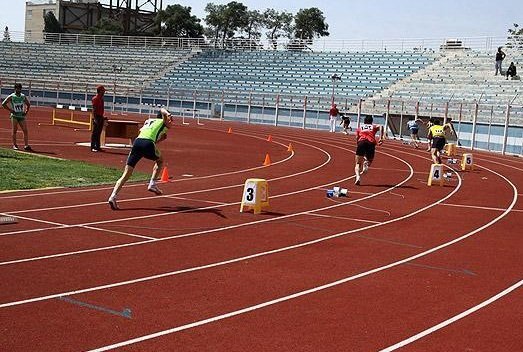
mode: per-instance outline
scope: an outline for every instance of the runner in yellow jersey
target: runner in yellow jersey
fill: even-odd
[[[451,129],[450,124],[441,125],[441,119],[434,119],[434,123],[429,129],[427,139],[432,140],[432,144],[430,150],[432,159],[434,163],[441,164],[441,153],[446,143],[446,135]]]
[[[121,189],[132,174],[136,165],[140,159],[144,157],[147,159],[155,161],[150,181],[148,185],[148,190],[158,195],[162,194],[156,183],[163,166],[163,158],[160,151],[156,145],[167,138],[166,131],[173,126],[172,117],[167,109],[161,108],[156,118],[150,118],[145,121],[143,126],[140,130],[138,137],[134,140],[132,148],[129,154],[123,174],[116,183],[110,196],[108,202],[112,210],[119,209],[116,198]]]

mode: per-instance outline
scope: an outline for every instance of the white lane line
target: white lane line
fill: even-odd
[[[379,192],[357,199],[344,203],[337,203],[329,206],[281,216],[274,218],[270,218],[212,229],[171,236],[150,240],[89,249],[84,250],[60,253],[36,257],[0,262],[0,266],[54,258],[114,249],[146,244],[154,242],[163,241],[217,232],[253,225],[285,219],[309,213],[313,211],[321,211],[351,204],[375,197],[398,187],[409,181],[413,175],[413,170],[410,164],[399,158],[387,153],[381,152],[402,162],[408,166],[411,172],[408,177],[396,185]],[[179,213],[188,212],[188,210],[178,212],[158,214],[107,221],[101,221],[75,225],[76,226],[90,226],[98,224],[113,223],[135,219],[150,218],[154,217],[171,215]],[[317,189],[318,185],[310,188],[273,196],[270,198],[275,198],[304,192]],[[210,207],[197,208],[201,210],[218,208],[222,206],[208,206]],[[25,233],[25,231],[16,231],[8,234],[14,234]],[[345,179],[339,180],[338,182],[353,178],[355,176],[350,176]],[[226,205],[236,205],[241,202],[235,202]],[[451,193],[453,194],[459,187],[458,187]],[[29,230],[26,232],[34,232],[34,230]]]
[[[257,253],[242,257],[230,259],[225,261],[208,264],[203,266],[195,267],[169,272],[141,278],[89,288],[37,297],[32,298],[19,301],[8,302],[0,304],[0,308],[42,301],[56,298],[62,296],[67,296],[121,286],[143,282],[165,277],[201,270],[224,265],[239,262],[246,260],[269,255],[311,245],[365,230],[401,220],[412,216],[429,208],[434,206],[452,196],[459,188],[459,186],[445,198],[418,210],[412,213],[396,219],[392,219],[382,223],[374,224],[365,227],[342,232],[321,238],[297,244],[268,251]],[[399,186],[413,177],[412,172],[409,177],[397,186]],[[386,192],[389,190],[385,190],[381,192]],[[303,214],[308,213],[303,211]],[[81,251],[86,252],[91,250]]]
[[[36,193],[16,195],[10,196],[0,197],[0,199],[12,199],[30,197],[43,196],[61,194],[88,192],[99,191],[105,191],[112,190],[114,186],[106,187],[83,189],[70,189],[62,191],[56,192],[52,192]],[[256,167],[217,174],[215,174],[190,178],[182,178],[171,181],[176,183],[181,182],[198,180],[226,176],[248,172],[261,169],[266,168],[266,166],[258,166]],[[294,152],[289,155],[289,156],[282,160],[271,163],[271,165],[275,165],[286,162],[294,156]],[[137,183],[133,184],[129,184],[124,186],[124,188],[139,187],[137,186],[143,187],[144,183]],[[319,150],[323,152],[323,150],[314,146],[307,144],[308,143],[297,142]],[[258,139],[263,139],[263,138],[245,134],[243,135]],[[282,143],[273,142],[282,146],[286,148],[288,147]],[[105,202],[99,202],[97,203],[91,203],[94,204],[100,204]]]
[[[405,346],[424,337],[461,319],[485,307],[499,299],[505,296],[523,285],[523,280],[521,280],[514,284],[490,298],[471,308],[442,322],[406,339],[386,348],[379,351],[381,352],[389,352]]]
[[[322,217],[336,219],[344,220],[348,220],[360,222],[372,223],[377,224],[382,222],[368,220],[362,219],[353,218],[337,216],[320,214],[308,213],[304,214],[316,217]]]
[[[153,240],[157,238],[153,237],[147,236],[142,235],[134,234],[126,232],[114,230],[100,228],[89,226],[80,226],[83,228],[89,229],[97,231],[104,232],[113,233],[127,236],[140,238],[145,239]]]
[[[505,211],[505,209],[499,208],[489,207],[477,206],[458,204],[454,204],[446,203],[440,205],[444,206],[459,207],[464,208],[468,208],[484,210],[503,211]],[[510,210],[513,212],[523,212],[523,210],[515,209]]]
[[[336,286],[389,269],[409,262],[437,251],[452,245],[474,235],[484,229],[489,227],[507,215],[516,202],[517,196],[517,189],[511,182],[502,175],[497,174],[511,184],[515,192],[513,200],[505,212],[484,225],[460,237],[417,254],[395,262],[333,282],[289,295],[238,310],[233,311],[209,318],[172,328],[160,331],[106,346],[91,350],[92,351],[105,351],[137,343],[189,329],[232,317],[247,313],[290,300],[307,295]],[[445,197],[447,198],[454,193],[454,192]]]

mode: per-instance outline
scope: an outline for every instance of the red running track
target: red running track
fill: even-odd
[[[443,188],[425,185],[430,163],[428,153],[389,140],[379,149],[375,161],[360,187],[353,186],[354,140],[350,135],[205,120],[203,125],[176,126],[162,146],[173,181],[161,185],[165,196],[152,197],[143,184],[129,184],[120,195],[121,211],[111,212],[105,202],[113,186],[0,193],[2,213],[19,217],[18,224],[0,226],[0,322],[2,351],[132,350],[145,351],[366,351],[402,349],[416,351],[523,351],[521,334],[523,261],[521,254],[523,162],[517,158],[474,152],[476,171],[456,172]],[[43,112],[30,122],[31,142],[37,153],[110,165],[124,165],[127,151],[111,150],[97,154],[73,143],[89,141],[89,133],[47,125]],[[244,180],[253,176],[269,180],[270,209],[259,215],[238,212]],[[325,198],[325,190],[337,185],[350,189],[348,198]],[[0,145],[9,146],[10,140],[6,118],[0,122]],[[148,172],[152,164],[142,160],[138,169]],[[266,152],[273,164],[262,167]],[[286,151],[290,142],[295,152]]]

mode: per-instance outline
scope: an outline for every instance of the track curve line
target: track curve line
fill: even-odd
[[[492,170],[482,167],[499,176],[512,186],[514,193],[514,197],[508,208],[501,214],[484,225],[464,235],[420,253],[386,265],[323,285],[272,300],[264,302],[209,318],[187,324],[145,335],[136,338],[105,346],[90,351],[95,352],[106,351],[134,344],[166,335],[200,326],[257,310],[307,295],[336,286],[364,277],[398,266],[443,249],[472,236],[497,222],[510,213],[517,200],[517,188],[512,182],[502,175]],[[512,290],[522,285],[519,281],[517,284],[512,286]],[[478,305],[476,310],[483,306]],[[449,325],[451,321],[449,318]]]

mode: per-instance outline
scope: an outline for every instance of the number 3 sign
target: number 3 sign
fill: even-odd
[[[251,179],[247,179],[245,182],[240,210],[241,213],[245,210],[253,209],[255,215],[261,213],[262,208],[265,208],[269,206],[269,201],[268,184],[266,180],[262,179],[253,178]]]

